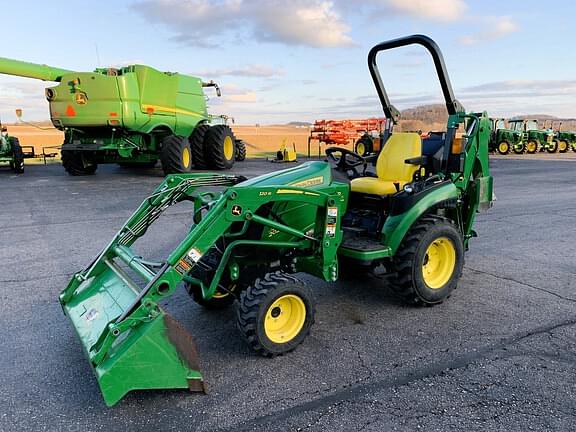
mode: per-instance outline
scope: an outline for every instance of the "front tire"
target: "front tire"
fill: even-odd
[[[15,173],[19,174],[24,173],[24,154],[21,147],[18,138],[12,138],[12,142],[13,160],[10,164],[10,166]]]
[[[568,151],[569,147],[569,146],[568,142],[564,140],[560,140],[558,143],[558,152],[561,153],[565,153]]]
[[[464,260],[464,247],[461,233],[449,219],[431,216],[422,218],[409,230],[392,261],[393,267],[392,288],[409,304],[426,304],[431,305],[443,302],[452,292],[456,287],[462,272]]]
[[[221,170],[233,168],[236,151],[236,140],[232,131],[227,125],[214,125],[206,133],[204,144],[204,148],[206,153],[206,160],[210,168]]]
[[[517,143],[519,144],[515,144],[512,148],[512,151],[516,154],[523,154],[525,150],[526,144],[524,143]]]
[[[559,145],[558,141],[555,140],[546,147],[546,151],[549,153],[556,153],[558,150]]]
[[[85,157],[82,152],[79,152],[71,150],[61,150],[61,156],[62,164],[67,173],[72,176],[81,176],[92,175],[96,172],[97,168],[97,164],[90,161]]]
[[[210,126],[206,124],[198,124],[195,128],[189,138],[192,155],[193,164],[196,169],[207,169],[204,141],[205,141],[206,132],[210,129]]]
[[[165,175],[176,173],[186,173],[191,171],[192,163],[192,156],[188,140],[182,137],[175,135],[170,135],[163,139],[160,157],[163,170]]]
[[[268,273],[262,278],[257,279],[255,283],[241,294],[238,311],[238,328],[252,349],[263,356],[272,357],[292,351],[306,338],[314,321],[315,308],[312,293],[302,282],[288,274],[279,271],[274,273]]]
[[[243,140],[238,139],[237,141],[236,139],[236,151],[235,160],[238,161],[244,161],[246,158],[247,151],[246,149],[246,145]]]

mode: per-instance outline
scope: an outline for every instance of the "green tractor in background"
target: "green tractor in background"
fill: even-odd
[[[519,131],[507,128],[506,127],[505,119],[501,118],[491,118],[492,132],[490,138],[490,142],[489,147],[491,152],[497,152],[502,155],[506,155],[514,148],[522,144],[523,133]]]
[[[559,149],[552,130],[546,129],[539,129],[538,120],[532,119],[514,119],[508,121],[510,129],[516,132],[522,133],[522,140],[518,143],[512,146],[513,153],[520,154],[525,152],[529,154],[533,154],[539,151],[543,151],[545,150],[550,153],[554,153]]]
[[[115,163],[125,166],[148,168],[153,166],[160,160],[165,174],[189,172],[193,166],[199,169],[228,169],[233,166],[236,156],[242,154],[242,149],[237,149],[238,144],[230,127],[224,123],[211,125],[212,117],[207,113],[206,100],[203,88],[214,86],[219,97],[221,91],[213,81],[203,82],[200,78],[171,72],[161,72],[149,66],[135,65],[118,68],[98,68],[91,72],[78,72],[4,58],[0,58],[0,73],[57,82],[57,86],[46,88],[45,94],[49,103],[51,120],[55,128],[63,131],[65,136],[61,151],[63,166],[70,175],[86,175],[95,174],[98,164]]]
[[[326,149],[329,162],[313,161],[250,179],[216,173],[175,174],[167,176],[161,185],[146,199],[106,247],[87,267],[74,275],[58,299],[74,327],[93,368],[106,404],[113,405],[133,389],[185,388],[199,392],[205,388],[192,335],[159,305],[183,283],[195,302],[210,308],[223,308],[237,301],[237,326],[250,348],[269,358],[289,352],[305,340],[314,322],[315,309],[312,291],[294,274],[303,273],[334,283],[344,271],[364,281],[364,273],[380,268],[390,273],[391,288],[408,304],[435,305],[447,299],[456,287],[463,271],[464,254],[476,233],[473,229],[477,212],[491,207],[493,182],[490,175],[488,153],[490,122],[486,113],[467,113],[455,98],[439,47],[429,38],[420,34],[377,44],[369,51],[368,66],[386,117],[392,119],[380,154],[364,157],[341,146]],[[440,82],[449,116],[446,131],[423,140],[418,133],[396,133],[393,129],[400,112],[390,103],[376,63],[378,52],[418,44],[430,51]],[[168,257],[158,260],[143,259],[134,245],[169,206],[185,202],[190,206],[190,228]]]
[[[551,124],[550,128],[554,131],[555,135],[555,141],[557,141],[557,148],[559,153],[566,153],[571,148],[576,151],[576,131],[562,131],[562,121],[558,121],[558,126],[556,129],[554,128],[555,122],[551,120]]]
[[[25,154],[19,142],[18,138],[8,135],[6,127],[0,125],[0,163],[8,163],[13,172],[18,173],[24,173],[24,164]]]

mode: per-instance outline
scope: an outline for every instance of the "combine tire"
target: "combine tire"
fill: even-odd
[[[204,147],[206,154],[206,160],[210,168],[221,170],[225,169],[229,169],[233,167],[236,152],[235,147],[235,141],[236,141],[231,129],[225,125],[214,125],[206,133],[204,143]]]
[[[14,172],[19,174],[24,172],[24,154],[17,138],[12,138],[12,142],[13,160],[10,164],[10,166]]]
[[[290,275],[280,272],[266,274],[263,278],[258,278],[254,284],[242,293],[238,310],[238,328],[252,349],[263,356],[272,357],[292,351],[306,338],[314,321],[314,302],[311,292],[302,282]]]
[[[373,152],[373,142],[371,138],[371,137],[365,135],[358,139],[358,140],[355,145],[355,153],[359,154],[360,156],[364,156],[368,155]]]
[[[568,151],[569,147],[569,146],[568,142],[564,140],[560,140],[558,143],[558,152],[561,153],[565,153]]]
[[[67,173],[72,176],[81,176],[92,175],[96,172],[97,168],[97,164],[90,161],[86,159],[82,153],[71,150],[61,150],[61,156],[62,164]]]
[[[192,158],[190,146],[187,139],[174,135],[170,135],[163,139],[160,158],[164,174],[183,173],[190,172],[192,165]]]
[[[235,160],[238,161],[244,161],[246,158],[246,144],[242,141],[244,140],[236,140],[236,151]]]
[[[545,148],[548,153],[555,153],[558,151],[559,145],[558,141],[555,140]]]
[[[408,303],[413,304],[424,304],[431,305],[440,303],[446,299],[456,287],[462,271],[464,260],[464,250],[462,236],[454,224],[448,219],[435,216],[430,216],[423,218],[414,225],[406,235],[392,262],[393,268],[392,286],[394,291]]]
[[[509,153],[510,151],[510,145],[507,141],[503,141],[499,143],[497,147],[497,152],[502,155],[505,155]]]
[[[537,152],[539,147],[539,145],[538,141],[533,140],[529,140],[526,144],[526,152],[529,154],[533,154]]]
[[[205,149],[204,142],[206,133],[210,128],[210,126],[206,124],[199,124],[194,130],[189,139],[192,155],[192,159],[195,169],[206,169],[207,167],[205,156]]]

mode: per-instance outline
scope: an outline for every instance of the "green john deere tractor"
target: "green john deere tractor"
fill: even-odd
[[[545,150],[550,153],[556,152],[558,148],[555,139],[553,131],[549,129],[539,129],[538,120],[533,119],[529,120],[525,119],[515,119],[508,122],[511,130],[522,133],[522,140],[518,143],[512,146],[513,153],[521,154],[525,152],[529,154],[533,154],[540,150],[541,151]]]
[[[490,151],[494,152],[495,151],[502,155],[507,155],[514,147],[521,145],[523,133],[516,130],[506,128],[505,119],[501,119],[491,118],[492,130],[490,138],[490,146],[489,144]]]
[[[0,125],[0,163],[8,163],[11,169],[16,173],[24,173],[24,162],[25,156],[22,148],[19,142],[18,138],[8,135],[6,127]]]
[[[326,149],[329,162],[314,161],[247,180],[240,176],[211,173],[174,174],[170,176],[146,199],[110,242],[85,269],[75,274],[58,299],[74,327],[97,378],[106,404],[113,405],[133,389],[185,388],[202,391],[203,379],[191,334],[158,304],[183,284],[196,302],[206,307],[221,308],[238,301],[238,329],[251,348],[268,358],[290,352],[306,338],[315,319],[314,294],[295,274],[305,273],[329,282],[336,281],[343,270],[383,268],[391,273],[392,289],[409,304],[432,305],[443,302],[457,286],[463,269],[464,253],[476,233],[473,229],[477,211],[491,207],[493,182],[489,172],[488,147],[491,123],[486,113],[469,115],[455,98],[439,47],[429,38],[419,34],[378,44],[370,50],[367,63],[386,117],[392,119],[380,154],[366,158],[340,146]],[[430,52],[440,81],[449,116],[446,132],[424,142],[417,133],[397,133],[392,130],[399,113],[390,103],[377,66],[377,53],[418,43]],[[155,262],[138,256],[133,245],[168,207],[183,202],[193,203],[190,230],[167,258]]]
[[[555,134],[555,138],[557,142],[557,148],[559,153],[565,153],[571,149],[576,152],[576,131],[562,131],[562,121],[560,121],[556,130]],[[552,129],[554,129],[554,122],[551,126]]]
[[[99,163],[117,163],[123,166],[148,168],[153,166],[160,160],[165,174],[189,172],[193,166],[200,169],[228,169],[233,166],[236,155],[242,153],[229,126],[224,123],[211,125],[213,118],[207,112],[204,87],[215,87],[219,96],[221,91],[213,81],[203,82],[200,78],[171,72],[161,72],[149,66],[133,65],[120,68],[99,68],[91,72],[78,72],[4,58],[0,58],[0,73],[57,82],[57,86],[46,88],[45,94],[50,106],[50,114],[53,125],[64,132],[65,136],[61,151],[63,166],[70,175],[87,175],[94,174]]]

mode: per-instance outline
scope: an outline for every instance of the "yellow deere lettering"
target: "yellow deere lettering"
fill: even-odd
[[[308,179],[298,182],[290,184],[291,186],[300,187],[308,187],[321,184],[324,182],[324,177],[322,176],[312,178]]]

